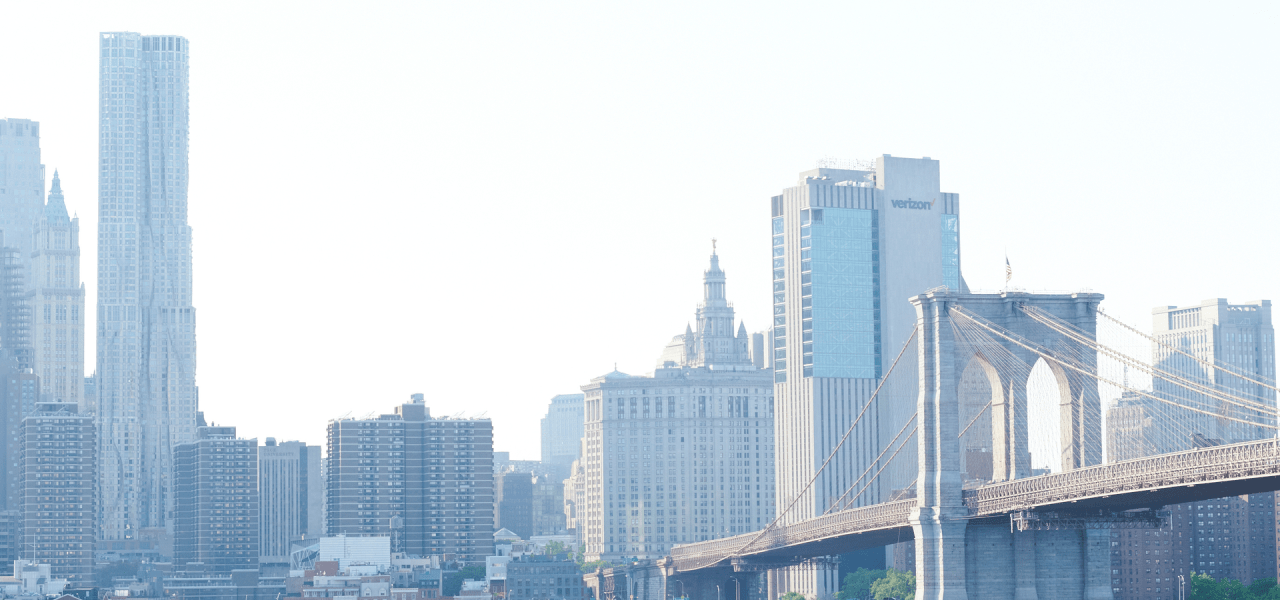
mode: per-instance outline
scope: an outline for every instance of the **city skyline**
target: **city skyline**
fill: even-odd
[[[199,233],[195,301],[212,324],[202,321],[200,386],[211,421],[236,423],[248,437],[296,439],[319,445],[326,421],[350,411],[356,391],[391,399],[436,383],[426,381],[425,365],[437,365],[482,377],[470,362],[444,351],[409,347],[410,338],[435,332],[431,315],[466,310],[455,299],[434,297],[437,280],[459,280],[459,271],[447,264],[434,276],[397,277],[397,267],[322,257],[329,239],[359,240],[362,231],[389,238],[393,255],[423,265],[459,238],[427,239],[410,229],[459,210],[431,199],[464,193],[457,181],[483,181],[492,162],[493,140],[513,142],[517,155],[560,154],[560,159],[510,160],[511,175],[540,202],[485,195],[486,203],[519,222],[536,224],[534,238],[503,221],[494,224],[493,240],[474,249],[475,259],[496,266],[501,278],[469,280],[475,309],[495,315],[497,328],[530,327],[550,347],[532,357],[495,349],[493,356],[521,387],[500,383],[485,407],[462,401],[459,384],[443,381],[437,410],[443,414],[488,410],[494,417],[499,449],[519,458],[536,458],[537,432],[520,425],[542,416],[541,401],[613,368],[631,373],[651,369],[652,359],[639,341],[647,336],[662,344],[667,326],[699,292],[686,282],[704,267],[696,259],[715,236],[723,259],[735,265],[738,312],[753,332],[769,317],[767,247],[757,216],[743,210],[791,181],[818,156],[875,157],[880,152],[919,158],[925,154],[947,162],[943,188],[963,191],[966,199],[964,271],[973,289],[1002,288],[1006,247],[1014,270],[1014,286],[1089,288],[1107,291],[1109,313],[1143,324],[1152,306],[1219,295],[1241,301],[1280,297],[1273,281],[1249,278],[1253,266],[1227,260],[1226,243],[1244,254],[1276,255],[1263,227],[1276,210],[1269,203],[1232,202],[1233,208],[1199,209],[1202,197],[1268,198],[1256,175],[1276,161],[1274,151],[1255,142],[1275,121],[1255,101],[1270,85],[1242,75],[1254,57],[1270,54],[1265,36],[1241,36],[1216,48],[1179,48],[1171,40],[1185,38],[1144,28],[1132,31],[1136,48],[1115,41],[1117,29],[1065,8],[1033,13],[1095,35],[1090,42],[1058,36],[1038,45],[1022,34],[979,23],[991,13],[968,16],[942,11],[918,24],[937,35],[917,53],[876,56],[875,41],[902,31],[890,25],[898,13],[862,14],[887,25],[864,42],[819,41],[821,54],[883,60],[882,78],[905,83],[904,73],[920,68],[921,78],[951,85],[950,100],[923,100],[923,87],[908,87],[901,103],[868,98],[852,105],[853,114],[831,98],[789,99],[771,90],[727,83],[722,90],[690,83],[698,93],[685,116],[662,104],[647,113],[640,104],[592,91],[584,95],[629,116],[632,126],[575,101],[562,108],[506,102],[470,107],[432,98],[431,109],[461,112],[463,125],[477,129],[456,158],[438,161],[406,192],[402,176],[381,176],[370,191],[354,186],[351,172],[412,173],[410,166],[436,154],[382,152],[376,161],[350,156],[346,166],[301,150],[288,156],[275,144],[229,152],[247,131],[319,147],[321,129],[348,144],[371,135],[386,149],[402,148],[390,122],[375,114],[368,127],[316,127],[306,104],[326,111],[358,106],[350,96],[305,100],[304,87],[272,82],[274,61],[258,70],[234,69],[233,64],[258,64],[249,51],[218,35],[229,23],[211,15],[130,15],[132,23],[95,8],[82,15],[51,16],[39,9],[18,8],[14,16],[34,25],[0,42],[10,55],[44,47],[49,59],[40,66],[12,65],[15,80],[30,82],[0,100],[0,115],[41,123],[43,164],[60,171],[70,213],[79,215],[85,235],[99,230],[89,204],[96,184],[95,83],[86,54],[96,51],[96,33],[113,30],[160,32],[196,39],[207,54],[194,86],[192,127],[208,142],[193,145],[192,193],[208,199],[205,208],[193,200],[191,222]],[[619,42],[587,38],[601,44],[601,54],[639,71],[642,81],[666,91],[720,65],[740,78],[744,63],[717,57],[702,45],[703,36],[750,59],[764,58],[749,40],[783,22],[785,36],[801,25],[778,15],[742,16],[738,34],[664,24],[683,52],[699,57],[688,67],[663,53],[651,59],[675,70],[660,78]],[[365,331],[311,332],[306,323],[358,308],[364,299],[342,289],[331,295],[310,292],[330,269],[369,268],[369,277],[390,283],[389,298],[416,298],[412,305],[393,299]],[[534,153],[531,141],[550,133],[529,110],[583,110],[586,118],[616,123],[642,143],[594,158],[570,147],[601,147],[594,134],[572,125],[567,132],[572,144]],[[343,64],[343,49],[323,44],[313,33],[266,34],[283,16],[269,10],[244,33],[269,45],[269,62],[296,52],[322,52],[318,63]],[[757,60],[761,82],[784,81],[784,73],[801,64],[800,77],[820,77],[824,68],[809,57],[815,49],[776,49],[778,60]],[[993,46],[956,51],[941,42],[967,28],[1036,50],[1021,59]],[[393,374],[372,383],[356,375],[380,362],[319,349],[340,346],[404,347],[378,369]],[[1166,243],[1193,230],[1181,224],[1189,213],[1223,231],[1207,234],[1221,253],[1207,253]],[[1197,33],[1208,23],[1254,24],[1229,10],[1193,19],[1176,11],[1164,15],[1167,30]],[[289,383],[242,371],[243,364],[276,359],[284,372],[333,372],[339,377]],[[404,198],[402,219],[351,211],[337,197]],[[467,101],[504,91],[441,63],[429,63],[428,77],[478,87]],[[1182,94],[1187,65],[1226,65],[1195,95]],[[610,295],[607,309],[588,305],[572,287],[586,272]],[[355,82],[411,97],[421,88],[393,77],[358,78]],[[355,56],[414,56],[419,50],[389,38]],[[639,182],[616,195],[603,214],[598,196],[586,191],[620,179]],[[489,26],[514,42],[529,41],[510,22],[529,18],[516,9]],[[237,248],[245,238],[259,239],[266,254],[303,258],[287,267]],[[442,333],[458,341],[456,356],[485,352],[485,341],[459,335],[448,323]],[[509,312],[505,300],[512,286],[549,299]],[[742,99],[752,114],[769,114],[745,133],[735,133],[747,112],[715,114]],[[572,97],[576,90],[566,71],[551,70],[553,98]],[[313,409],[299,418],[282,418],[295,394],[311,398]],[[1070,253],[1044,243],[1044,211],[1056,206],[1050,235],[1058,246],[1077,243]],[[539,190],[564,189],[560,181],[572,172],[579,181],[557,204]],[[259,298],[240,298],[224,291],[238,280],[263,290]],[[798,126],[794,114],[832,114],[825,127]],[[694,142],[663,156],[659,140],[683,134]],[[1169,139],[1168,121],[1184,114],[1214,115],[1211,119],[1180,120],[1177,139]],[[507,53],[485,53],[473,59],[501,71]],[[97,265],[95,240],[85,237],[81,265]],[[326,166],[328,183],[320,187],[305,175],[318,163]],[[244,88],[271,89],[279,98],[258,98],[251,108]],[[1184,175],[1199,164],[1217,164],[1214,177]],[[408,132],[424,132],[435,120],[410,117]],[[1132,22],[1133,12],[1115,7],[1109,21]],[[972,70],[972,81],[947,76],[958,65]],[[1081,242],[1094,239],[1120,240],[1121,250]],[[556,48],[537,54],[545,65],[564,55]],[[620,13],[581,16],[606,26]],[[297,117],[274,103],[287,101],[305,109]],[[85,277],[86,293],[96,298],[97,278]],[[258,218],[233,220],[230,215],[252,208]],[[1018,86],[1002,82],[1010,71],[1023,75]],[[1210,110],[1230,96],[1234,110]],[[302,291],[310,302],[293,302],[290,291]],[[831,97],[850,97],[850,82]],[[706,14],[691,16],[693,23],[710,23]],[[324,73],[304,65],[303,77]],[[85,360],[97,354],[87,339]],[[1153,269],[1138,269],[1133,263],[1147,260]]]

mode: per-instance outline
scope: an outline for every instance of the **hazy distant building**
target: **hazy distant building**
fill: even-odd
[[[529,539],[533,534],[532,506],[533,502],[533,477],[530,473],[517,471],[499,474],[495,480],[496,529],[506,529],[523,539]]]
[[[1180,423],[1181,427],[1163,426],[1161,439],[1152,440],[1160,453],[1189,449],[1193,444],[1186,433],[1196,433],[1228,444],[1274,436],[1274,429],[1241,423],[1232,419],[1268,423],[1274,426],[1276,397],[1273,390],[1256,382],[1263,381],[1275,385],[1275,344],[1269,299],[1230,305],[1226,299],[1207,299],[1198,306],[1184,307],[1167,306],[1153,309],[1153,336],[1159,341],[1153,344],[1153,361],[1156,367],[1203,385],[1247,398],[1266,410],[1251,410],[1238,404],[1227,403],[1209,395],[1189,391],[1163,378],[1154,379],[1154,396],[1168,399],[1180,406],[1192,406],[1211,414],[1195,413],[1149,399],[1149,408],[1161,423]],[[1236,375],[1228,374],[1211,366],[1215,363]]]
[[[326,464],[326,525],[328,535],[391,535],[394,549],[415,555],[455,554],[460,561],[481,564],[493,553],[494,509],[493,430],[489,419],[432,418],[421,394],[414,394],[411,402],[397,407],[395,413],[367,419],[342,419],[329,422]]]
[[[196,440],[174,447],[174,564],[181,571],[190,563],[201,563],[213,572],[226,574],[238,569],[257,569],[259,564],[260,515],[257,440],[236,438],[236,428],[228,426],[203,426],[198,429]]]
[[[66,578],[72,586],[89,586],[93,584],[94,555],[96,535],[96,429],[92,415],[79,413],[76,403],[41,402],[23,421],[21,479],[24,500],[22,508],[23,526],[21,553],[23,559],[50,565],[53,577]]]
[[[773,349],[771,358],[777,402],[777,462],[780,466],[776,502],[784,507],[803,494],[784,518],[787,524],[820,515],[852,486],[857,506],[884,502],[915,479],[915,444],[908,444],[896,462],[868,484],[855,482],[909,419],[916,409],[915,377],[907,376],[888,383],[874,406],[833,460],[845,468],[824,470],[808,485],[878,386],[887,369],[916,326],[916,311],[907,299],[939,286],[967,292],[960,270],[959,195],[941,191],[939,161],[882,156],[855,168],[818,168],[801,173],[798,182],[770,199],[772,221]],[[806,565],[776,572],[779,587],[821,599],[840,589],[837,570]]]
[[[1156,446],[1156,441],[1160,436],[1160,427],[1155,420],[1161,413],[1151,400],[1132,392],[1125,392],[1107,409],[1107,436],[1106,440],[1108,463],[1144,457],[1160,453]]]
[[[100,33],[98,52],[100,81],[99,116],[97,343],[97,376],[101,498],[100,533],[105,540],[122,540],[143,528],[169,528],[167,517],[174,508],[172,492],[173,447],[196,441],[196,315],[192,303],[192,233],[188,221],[189,45],[179,36],[145,36],[130,32]]]
[[[22,444],[24,437],[24,418],[35,411],[39,398],[39,378],[33,374],[17,370],[16,362],[0,341],[0,374],[3,378],[3,383],[0,387],[0,433],[5,437],[0,443],[0,489],[4,490],[0,498],[3,504],[0,508],[11,510],[23,510],[22,485]]]
[[[40,126],[38,122],[25,119],[0,119],[0,228],[6,244],[17,249],[20,257],[29,257],[32,251],[32,229],[44,212],[45,166],[41,163]]]
[[[580,546],[584,543],[585,520],[587,504],[586,499],[586,480],[585,457],[575,461],[572,465],[570,477],[564,480],[563,492],[564,496],[563,507],[565,526],[568,532],[576,537],[575,546]]]
[[[588,559],[661,558],[676,544],[713,539],[757,530],[774,517],[773,394],[771,371],[758,369],[752,364],[745,326],[737,325],[725,292],[726,279],[713,252],[710,268],[704,273],[704,300],[696,312],[697,331],[689,327],[663,350],[659,368],[650,376],[631,376],[614,370],[585,384],[585,505],[577,506],[578,522]]]
[[[569,467],[579,456],[580,443],[583,433],[583,394],[562,394],[552,398],[547,414],[541,419],[541,462],[554,466],[560,479],[568,476]]]
[[[84,375],[84,287],[80,279],[79,220],[70,218],[62,193],[59,174],[55,171],[47,203],[42,216],[34,226],[34,238],[26,303],[31,307],[34,337],[33,370],[41,379],[41,395],[45,400],[78,403],[85,412],[93,410],[84,403],[83,391]]]
[[[289,563],[291,542],[300,539],[318,538],[324,534],[323,515],[324,490],[321,478],[321,448],[296,441],[277,443],[274,438],[266,438],[265,445],[258,448],[258,468],[260,503],[260,559],[262,563]]]
[[[565,532],[564,497],[564,480],[553,476],[533,477],[531,492],[531,519],[533,536],[557,535]]]

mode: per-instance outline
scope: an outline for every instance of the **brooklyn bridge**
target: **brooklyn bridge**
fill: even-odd
[[[1250,370],[1200,358],[1185,349],[1142,333],[1098,310],[1101,294],[960,293],[940,288],[911,299],[917,314],[917,326],[868,404],[897,380],[909,377],[917,396],[915,411],[843,494],[826,502],[825,514],[796,518],[795,513],[814,497],[810,488],[779,504],[779,515],[761,531],[676,547],[664,560],[616,568],[596,574],[597,597],[662,599],[685,596],[699,600],[766,600],[780,596],[789,573],[830,567],[830,557],[896,543],[913,542],[918,600],[1112,598],[1111,529],[1118,527],[1159,528],[1167,523],[1167,505],[1280,489],[1280,448],[1277,444],[1275,382]],[[1132,448],[1111,448],[1104,458],[1103,397],[1120,395],[1143,406],[1147,419]],[[1048,368],[1056,407],[1053,432],[1037,424],[1027,398],[1033,371]],[[1032,468],[1032,446],[1040,439],[1056,439],[1059,468],[1044,474]],[[980,378],[990,393],[985,406],[965,397],[962,380]],[[975,469],[965,449],[977,435],[991,451],[982,469]],[[1209,428],[1249,442],[1200,444]],[[884,494],[877,482],[905,472],[915,477]],[[833,468],[838,445],[809,480],[811,486],[823,469]],[[844,444],[865,412],[848,424]],[[1195,368],[1171,369],[1171,359]],[[1134,349],[1145,344],[1151,359]]]

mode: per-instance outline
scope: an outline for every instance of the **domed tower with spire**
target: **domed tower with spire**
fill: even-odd
[[[696,311],[696,330],[686,336],[688,366],[716,368],[740,368],[751,365],[748,336],[744,324],[739,324],[735,331],[735,316],[733,307],[726,299],[726,273],[721,270],[713,239],[713,252],[710,258],[710,267],[704,273],[704,299]]]
[[[37,348],[32,369],[40,377],[42,398],[79,404],[82,411],[90,411],[94,408],[86,403],[84,396],[84,308],[85,290],[80,278],[79,220],[69,214],[65,202],[59,175],[56,169],[43,213],[32,228],[31,278],[28,286],[33,325],[33,340]]]

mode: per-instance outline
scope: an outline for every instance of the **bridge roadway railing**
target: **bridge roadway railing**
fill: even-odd
[[[918,504],[914,498],[848,509],[806,520],[790,525],[775,527],[752,542],[759,532],[754,532],[727,538],[677,546],[671,550],[677,571],[685,571],[710,567],[735,556],[758,554],[836,536],[903,526],[907,523],[911,510]],[[750,546],[743,548],[750,541]]]
[[[987,485],[963,492],[965,505],[974,517],[1001,515],[1014,511],[1120,493],[1269,475],[1280,475],[1280,450],[1275,439],[1197,449],[1083,468],[1071,471]]]

